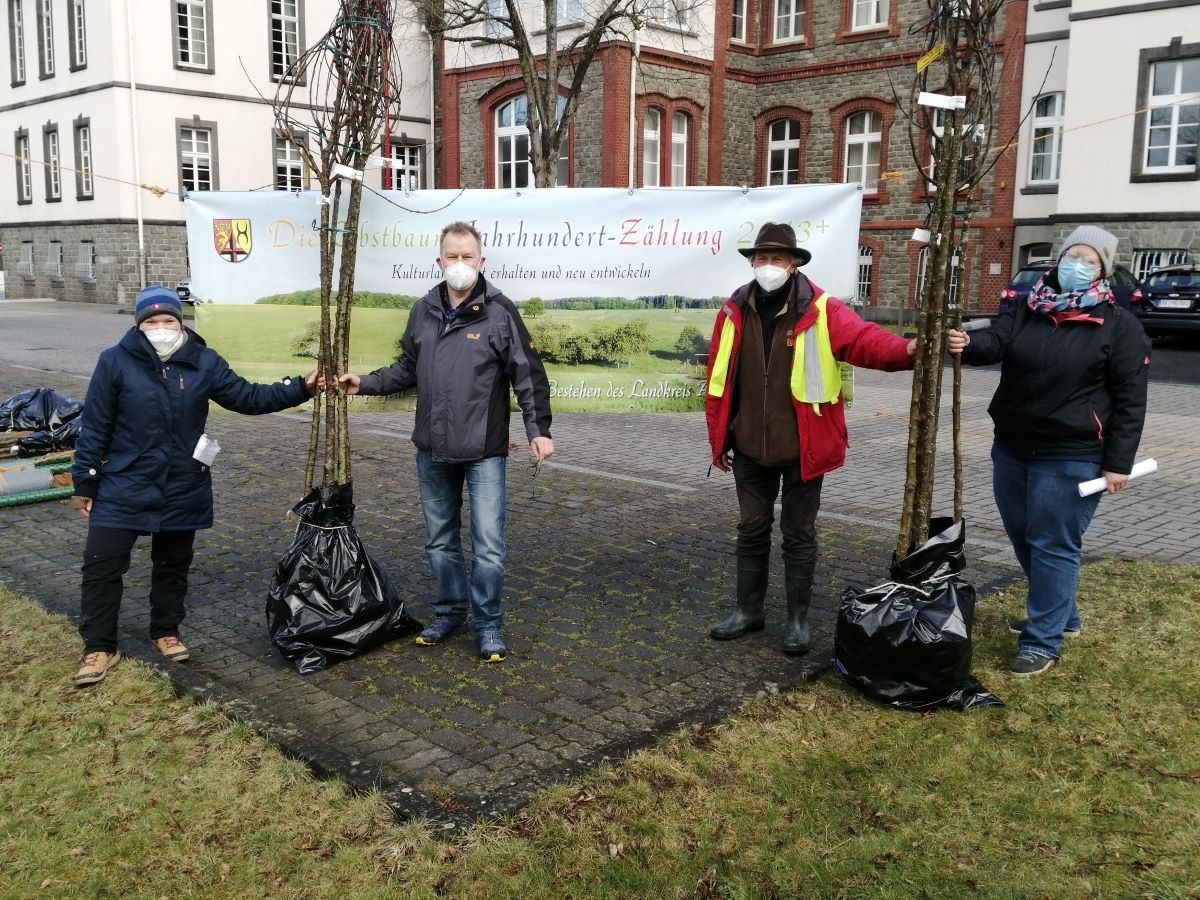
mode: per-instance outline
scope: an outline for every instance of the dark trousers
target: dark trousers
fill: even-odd
[[[799,465],[779,467],[761,465],[748,457],[735,451],[732,465],[739,506],[739,520],[737,528],[737,555],[744,559],[768,559],[771,549],[775,502],[782,488],[780,525],[782,533],[782,554],[786,569],[797,574],[811,574],[815,569],[818,551],[815,522],[819,508],[823,475],[806,482],[801,480]]]
[[[123,591],[123,576],[129,567],[132,549],[139,535],[138,531],[91,526],[88,531],[82,568],[80,633],[84,641],[84,652],[113,652],[117,649],[118,617]],[[178,628],[185,616],[185,604],[195,531],[153,533],[151,550],[152,566],[150,597],[150,638],[155,639],[178,634]]]

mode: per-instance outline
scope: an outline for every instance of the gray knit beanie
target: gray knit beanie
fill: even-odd
[[[1057,261],[1061,261],[1062,256],[1070,247],[1081,244],[1093,248],[1100,258],[1103,270],[1102,275],[1107,278],[1111,276],[1115,262],[1118,238],[1110,233],[1096,226],[1090,225],[1082,225],[1077,228],[1062,242]]]

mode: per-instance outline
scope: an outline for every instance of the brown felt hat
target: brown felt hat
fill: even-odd
[[[756,251],[785,249],[790,251],[796,259],[798,267],[805,265],[811,260],[812,256],[808,250],[797,246],[794,229],[788,224],[767,224],[761,228],[752,247],[738,250],[744,257],[751,258]]]

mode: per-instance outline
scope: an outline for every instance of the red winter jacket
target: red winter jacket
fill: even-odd
[[[831,347],[835,359],[860,367],[891,371],[911,369],[913,364],[907,353],[908,340],[863,320],[837,299],[829,297],[826,304]],[[836,402],[820,404],[817,411],[809,404],[792,401],[796,413],[801,452],[799,462],[802,480],[808,481],[843,466],[848,443],[843,401],[840,394]],[[736,391],[743,314],[750,291],[756,288],[752,282],[738,289],[717,314],[711,345],[708,368],[708,384],[712,383],[713,367],[724,328],[734,328],[734,342],[723,394],[718,397],[706,393],[706,417],[714,464],[731,448],[731,409]],[[799,344],[801,333],[814,325],[818,314],[813,299],[824,292],[800,273],[796,273],[796,299],[803,312],[797,322],[791,345]]]

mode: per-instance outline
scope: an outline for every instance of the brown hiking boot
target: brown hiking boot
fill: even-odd
[[[119,650],[112,653],[101,651],[94,651],[80,656],[80,667],[73,680],[76,687],[82,687],[94,684],[104,679],[108,670],[112,667],[122,658]]]
[[[152,640],[153,646],[170,661],[182,662],[190,659],[190,652],[177,636],[167,636]]]

